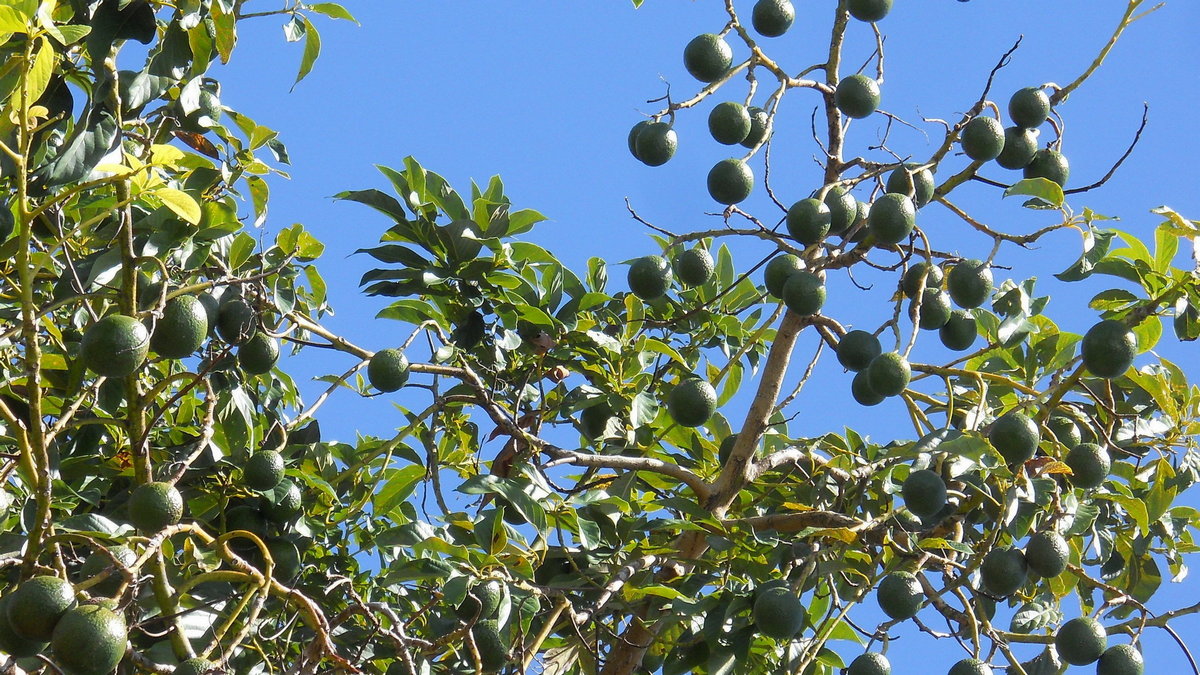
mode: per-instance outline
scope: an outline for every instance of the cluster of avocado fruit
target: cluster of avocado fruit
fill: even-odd
[[[1054,578],[1067,570],[1071,555],[1070,547],[1064,537],[1050,525],[1033,533],[1023,548],[1000,546],[986,553],[979,569],[979,588],[989,603],[984,609],[991,615],[995,610],[993,599],[1010,596],[1022,588],[1033,578]],[[1096,619],[1083,617],[1063,623],[1054,637],[1057,653],[1069,665],[1086,665],[1096,662],[1098,675],[1142,675],[1142,655],[1130,645],[1107,647],[1105,631]],[[1100,445],[1083,441],[1078,425],[1068,415],[1054,414],[1047,421],[1045,427],[1057,444],[1069,450],[1059,459],[1071,470],[1065,479],[1072,488],[1090,490],[1100,486],[1110,474],[1111,461],[1106,450]],[[903,483],[900,493],[906,511],[898,512],[897,520],[905,530],[918,531],[933,527],[956,508],[947,501],[947,485],[940,473],[930,469],[912,470]],[[993,422],[987,434],[990,443],[1009,465],[1020,465],[1034,457],[1042,439],[1042,431],[1034,419],[1022,411],[1010,411]],[[893,620],[905,620],[914,617],[925,602],[925,595],[916,574],[908,571],[896,571],[885,576],[878,587],[877,600],[883,612]],[[987,664],[976,659],[965,659],[951,668],[950,675],[979,675],[993,672]],[[952,430],[941,430],[918,442],[930,448],[959,434]],[[851,667],[850,673],[886,673],[891,671],[867,669],[856,671]],[[900,519],[901,514],[913,521]]]
[[[1129,644],[1108,645],[1107,632],[1096,618],[1082,616],[1064,622],[1055,633],[1053,641],[1057,655],[1066,664],[1077,666],[1096,664],[1096,675],[1143,675],[1145,661],[1137,648]],[[1059,535],[1042,532],[1032,536],[1024,553],[1015,549],[997,549],[986,558],[980,571],[986,593],[998,596],[1010,594],[1021,586],[1012,581],[1017,578],[1024,579],[1027,568],[1038,572],[1037,565],[1049,576],[1057,576],[1067,567],[1068,547]],[[885,576],[878,585],[876,597],[881,610],[892,620],[902,621],[915,617],[927,599],[917,575],[907,571],[895,571]],[[890,666],[882,655],[867,653],[855,660],[847,671],[848,675],[891,675]],[[991,665],[971,656],[952,665],[947,675],[993,675]],[[987,594],[976,598],[976,610],[994,617],[995,603]],[[1002,584],[1003,594],[988,584]]]
[[[714,140],[724,145],[738,145],[752,149],[764,143],[770,135],[770,115],[763,108],[732,102],[723,102],[714,107],[708,118],[709,130]],[[722,34],[704,33],[694,38],[684,47],[683,60],[685,68],[695,79],[710,86],[725,79],[733,69],[733,51]],[[628,147],[634,158],[649,166],[661,166],[673,158],[678,146],[678,136],[670,123],[655,118],[638,122],[628,133]],[[746,162],[738,158],[727,158],[713,166],[707,177],[707,186],[712,199],[728,206],[743,202],[754,189],[754,173]],[[879,107],[880,91],[876,80],[858,73],[840,81],[835,93],[835,105],[846,116],[858,119],[867,117]],[[791,0],[757,0],[752,12],[752,26],[759,35],[769,38],[781,37],[789,30],[795,20],[795,10]],[[875,22],[885,17],[891,8],[892,0],[850,0],[846,6],[852,17],[865,22]]]
[[[182,359],[195,354],[212,332],[229,344],[237,347],[236,363],[248,376],[268,373],[279,360],[279,340],[260,330],[260,316],[253,304],[239,289],[227,287],[219,300],[209,293],[176,295],[167,300],[159,317],[153,321],[153,333],[142,320],[123,314],[109,314],[92,323],[84,332],[80,348],[80,356],[84,366],[98,375],[110,378],[119,378],[133,375],[144,363],[152,352],[165,359]]]

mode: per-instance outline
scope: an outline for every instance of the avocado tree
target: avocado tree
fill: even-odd
[[[678,232],[647,222],[654,248],[624,268],[597,257],[575,271],[525,236],[544,216],[512,205],[499,178],[457,189],[412,158],[381,170],[383,187],[333,186],[338,198],[383,214],[362,290],[390,301],[378,317],[405,335],[376,352],[330,329],[320,241],[299,224],[266,235],[270,175],[286,176],[287,150],[276,131],[223,104],[214,67],[235,57],[240,22],[275,17],[303,48],[297,82],[313,68],[322,47],[315,19],[354,20],[340,4],[287,1],[281,9],[249,11],[241,0],[8,0],[0,5],[0,174],[9,198],[0,216],[3,516],[0,651],[22,670],[87,675],[115,672],[622,673],[889,673],[888,643],[903,632],[962,657],[950,673],[1056,673],[1075,665],[1121,675],[1143,672],[1142,634],[1165,630],[1188,653],[1171,620],[1200,610],[1186,600],[1155,613],[1164,572],[1183,578],[1200,512],[1179,502],[1200,476],[1200,390],[1155,347],[1200,336],[1200,224],[1164,207],[1146,242],[1080,204],[1135,148],[1076,187],[1064,143],[1070,96],[1100,68],[1123,31],[1152,8],[1131,0],[1092,65],[1068,82],[993,92],[1005,53],[957,117],[919,122],[935,140],[922,156],[891,141],[891,127],[911,123],[888,111],[884,43],[891,0],[807,2],[805,21],[829,26],[815,65],[779,63],[768,51],[799,19],[789,0],[726,1],[727,22],[679,44],[693,90],[630,126],[629,161],[668,165],[680,140],[673,122],[706,106],[712,141],[732,149],[706,176],[720,218],[712,228]],[[1061,331],[1020,266],[1022,249],[1068,230],[1083,243],[1063,259],[1059,282],[1096,285],[1093,326],[1082,335]],[[770,181],[772,138],[786,129],[780,102],[807,97],[816,108],[810,130],[823,177],[802,195],[780,195]],[[391,437],[324,440],[317,419],[331,397],[386,396],[394,399],[403,421]],[[860,409],[831,417],[820,436],[799,435],[794,419],[822,395],[807,385],[817,362],[835,360]],[[1044,225],[1012,233],[958,204],[967,189],[1022,199]],[[826,295],[855,292],[855,274],[887,281],[872,324],[848,326]],[[280,357],[320,353],[344,365],[306,399]],[[856,416],[890,398],[908,411],[891,438],[871,439],[854,430]],[[932,212],[985,243],[960,253],[926,220]],[[874,35],[873,53],[848,53],[848,30]],[[881,133],[865,142],[851,130],[877,122]]]

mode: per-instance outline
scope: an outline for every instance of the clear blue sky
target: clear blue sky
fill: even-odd
[[[283,43],[279,19],[261,19],[243,27],[242,48],[223,74],[222,102],[280,131],[292,157],[292,181],[273,180],[270,230],[301,221],[329,246],[322,265],[338,315],[329,324],[370,349],[392,346],[403,338],[401,325],[372,319],[386,301],[359,296],[356,283],[370,261],[350,252],[374,244],[387,223],[366,208],[328,198],[341,190],[385,186],[372,164],[398,165],[410,154],[460,188],[500,173],[516,206],[536,208],[551,218],[528,236],[576,268],[594,254],[614,263],[658,251],[624,209],[627,196],[646,219],[676,231],[715,225],[704,179],[709,167],[730,152],[709,139],[704,125],[710,103],[679,117],[680,149],[672,162],[654,169],[631,159],[624,143],[629,127],[659,106],[644,101],[661,96],[668,81],[679,99],[697,89],[681,65],[682,46],[695,34],[719,30],[725,21],[721,3],[650,0],[637,12],[626,2],[387,2],[345,2],[363,25],[318,21],[325,49],[313,73],[289,95],[300,47]],[[1097,76],[1059,108],[1067,123],[1064,149],[1071,161],[1074,187],[1095,181],[1123,151],[1137,126],[1143,101],[1150,103],[1150,123],[1133,157],[1104,189],[1070,198],[1071,205],[1123,218],[1116,226],[1145,236],[1159,222],[1148,210],[1163,203],[1200,219],[1200,198],[1192,165],[1200,150],[1195,124],[1200,3],[1176,0],[1130,29]],[[951,119],[975,100],[991,67],[1020,34],[1026,37],[1010,66],[998,74],[993,98],[1003,105],[1016,88],[1050,82],[1067,83],[1084,69],[1109,36],[1125,4],[1114,0],[973,0],[901,0],[881,26],[888,37],[883,107],[918,125],[922,116]],[[1004,250],[997,260],[1021,276],[1038,275],[1040,291],[1054,294],[1048,313],[1066,328],[1080,333],[1096,319],[1085,303],[1103,282],[1062,286],[1048,276],[1072,263],[1079,251],[1078,235],[1061,232],[1035,251]],[[820,184],[807,120],[819,99],[811,92],[794,92],[784,100],[773,149],[774,186],[785,201],[798,200]],[[816,394],[847,411],[845,419],[802,415],[793,434],[817,434],[849,424],[864,428],[878,440],[911,436],[894,401],[863,414],[849,401],[847,377],[827,362],[812,385]],[[796,24],[786,36],[763,43],[791,72],[821,61],[833,2],[803,0]],[[327,438],[391,432],[397,418],[385,396],[368,402],[344,398],[330,404],[321,418]],[[1001,201],[997,190],[973,183],[955,193],[954,200],[1000,230],[1024,232],[1045,224],[1050,216],[1022,210],[1017,199]],[[941,672],[962,655],[950,644],[906,633],[891,651],[896,672]],[[990,242],[970,232],[948,212],[931,205],[918,218],[940,248],[985,255]],[[886,283],[865,294],[844,283],[831,286],[830,305],[846,308],[839,318],[873,328],[885,319]],[[1149,673],[1182,673],[1186,662],[1163,632],[1148,633]],[[919,132],[900,128],[892,133],[891,147],[922,159],[932,148]],[[866,26],[855,24],[846,50],[846,64],[866,62],[874,45]],[[300,372],[342,372],[348,361],[310,350]],[[1161,352],[1200,376],[1195,344],[1180,346],[1167,339]],[[874,118],[853,125],[848,142],[860,149],[876,140],[881,122]],[[1200,583],[1192,581],[1162,590],[1174,604],[1200,596]],[[746,206],[775,219],[761,193]],[[1200,635],[1200,619],[1179,622],[1181,634]],[[944,359],[944,350],[918,348],[917,358]],[[611,288],[623,288],[623,267],[610,270]],[[748,266],[766,250],[750,248],[738,260]],[[993,167],[986,173],[1003,181],[1013,176]],[[742,98],[744,84],[735,83],[728,98]],[[964,163],[951,158],[943,175]]]

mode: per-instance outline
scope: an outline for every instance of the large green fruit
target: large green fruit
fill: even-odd
[[[936,472],[926,469],[911,472],[904,482],[902,488],[902,496],[906,507],[913,513],[922,518],[929,518],[935,515],[943,509],[947,502],[947,488],[942,478]]]
[[[830,211],[830,221],[829,234],[840,234],[845,232],[856,222],[858,215],[858,202],[855,197],[840,186],[832,186],[825,194],[823,201]]]
[[[764,282],[768,292],[773,296],[779,299],[783,299],[783,291],[786,281],[792,274],[805,269],[803,261],[797,256],[790,254],[784,254],[772,258],[767,264],[764,271]]]
[[[32,656],[44,650],[48,645],[43,641],[30,640],[16,633],[11,624],[8,617],[8,608],[12,601],[13,595],[9,594],[0,599],[0,651],[13,657],[20,658]]]
[[[868,367],[871,361],[882,353],[881,344],[876,336],[863,330],[851,330],[843,336],[836,349],[836,356],[839,363],[849,370],[857,372],[862,371]]]
[[[868,226],[877,241],[883,244],[896,244],[907,239],[915,226],[916,209],[913,201],[905,195],[894,193],[887,193],[877,198],[871,205],[868,217]]]
[[[987,263],[974,259],[966,259],[953,266],[947,276],[947,289],[953,302],[964,309],[971,309],[981,306],[990,295],[993,288],[993,278],[992,273]]]
[[[610,420],[614,417],[614,410],[606,403],[601,402],[583,409],[580,413],[580,425],[585,436],[590,439],[599,438],[605,434]]]
[[[46,642],[50,641],[54,628],[68,610],[75,606],[74,590],[67,581],[51,576],[37,576],[22,582],[11,595],[7,608],[7,617],[11,627],[16,634],[26,640],[36,642]]]
[[[98,552],[93,552],[85,560],[80,570],[81,577],[86,580],[96,576],[112,567],[112,560],[105,554]],[[116,594],[123,581],[121,573],[113,569],[104,580],[97,583],[88,588],[87,592],[93,596],[105,596],[110,597]],[[117,545],[109,549],[109,553],[127,567],[135,563],[137,556],[129,547]]]
[[[978,336],[978,330],[976,320],[972,314],[965,310],[953,310],[947,322],[939,330],[939,336],[942,343],[946,348],[957,351],[963,351],[970,348]]]
[[[1024,178],[1040,177],[1048,179],[1062,187],[1066,184],[1070,173],[1069,162],[1063,154],[1055,150],[1047,149],[1039,149],[1032,160],[1024,169]]]
[[[988,664],[975,658],[966,658],[954,664],[947,675],[993,675],[993,670]]]
[[[710,133],[717,142],[727,145],[733,145],[743,142],[750,133],[752,124],[749,111],[744,105],[734,102],[722,102],[715,106],[711,111],[708,117],[708,125]]]
[[[1105,448],[1093,443],[1081,443],[1073,448],[1065,458],[1065,462],[1072,471],[1069,479],[1073,485],[1087,489],[1095,488],[1102,484],[1109,474],[1111,467],[1111,460]]]
[[[270,490],[277,486],[283,478],[285,470],[285,464],[281,455],[276,451],[264,450],[256,453],[249,458],[244,469],[244,479],[248,487],[260,491]]]
[[[747,164],[740,159],[732,158],[719,161],[710,171],[707,177],[707,185],[710,196],[719,203],[729,205],[737,204],[746,199],[753,190],[754,181],[753,172]]]
[[[705,249],[697,247],[683,251],[676,257],[674,267],[676,275],[685,286],[693,287],[705,284],[712,276],[714,269],[714,261],[711,254]]]
[[[222,297],[219,305],[217,323],[217,334],[229,344],[238,345],[247,341],[257,332],[258,320],[258,314],[249,301],[240,294],[232,290],[227,290]]]
[[[163,482],[153,482],[140,485],[134,490],[129,499],[128,510],[131,523],[144,534],[151,535],[168,526],[176,524],[181,520],[184,505],[182,496],[173,485]]]
[[[863,74],[855,74],[841,80],[835,90],[835,105],[841,112],[851,118],[860,119],[870,116],[879,106],[881,94],[877,81]]]
[[[1093,376],[1109,379],[1119,377],[1129,369],[1137,353],[1137,337],[1124,323],[1110,319],[1101,321],[1090,328],[1084,336],[1080,348],[1083,364]]]
[[[127,376],[135,372],[144,362],[148,354],[150,343],[149,333],[143,324],[135,318],[118,314],[104,317],[93,324],[85,331],[81,344],[81,357],[83,365],[99,375],[110,378]]]
[[[200,348],[209,331],[208,313],[201,301],[191,295],[176,296],[168,301],[163,310],[163,315],[156,322],[150,345],[155,352],[164,358],[179,359],[187,357]]]
[[[939,330],[949,322],[953,312],[948,294],[936,288],[924,290],[920,305],[919,328],[926,330]]]
[[[670,265],[664,257],[656,255],[652,255],[636,259],[630,265],[627,276],[627,281],[631,291],[635,295],[643,300],[652,300],[664,295],[670,286],[673,275]]]
[[[908,619],[916,615],[922,604],[925,597],[919,582],[913,574],[906,572],[894,572],[883,579],[877,590],[877,600],[884,613],[892,619],[903,620]]]
[[[471,633],[480,657],[484,672],[489,673],[499,672],[508,662],[510,647],[501,636],[499,624],[493,620],[477,621],[472,627]]]
[[[807,271],[799,271],[792,274],[784,284],[783,293],[783,299],[786,306],[792,311],[804,316],[813,315],[819,312],[825,303],[826,295],[825,285],[817,275]]]
[[[893,0],[850,0],[847,4],[847,8],[852,16],[860,21],[869,22],[875,22],[884,18],[889,12],[892,6]]]
[[[973,118],[964,126],[960,135],[960,141],[963,151],[970,159],[978,161],[988,161],[997,158],[1003,150],[1005,141],[1005,134],[1004,129],[1000,121],[994,118],[981,115]]]
[[[797,241],[805,246],[809,246],[820,242],[830,230],[831,224],[831,213],[829,208],[823,201],[813,198],[808,198],[795,202],[788,210],[786,216],[786,226],[790,235]]]
[[[897,352],[886,352],[872,360],[865,372],[872,390],[885,397],[896,396],[905,390],[911,378],[911,370],[908,360]]]
[[[667,411],[674,421],[681,426],[690,427],[697,427],[705,424],[716,410],[716,392],[708,382],[699,378],[689,377],[674,387],[668,395],[667,402]]]
[[[1069,449],[1073,448],[1081,443],[1082,439],[1080,431],[1074,420],[1066,415],[1052,415],[1047,422],[1046,427],[1057,441]]]
[[[634,141],[636,149],[635,156],[648,166],[661,166],[670,160],[676,152],[678,141],[677,134],[669,124],[662,122],[651,122],[639,130]]]
[[[1144,671],[1144,661],[1140,652],[1130,644],[1120,644],[1107,648],[1097,661],[1096,675],[1142,675]]]
[[[793,23],[795,18],[794,6],[790,0],[758,0],[752,10],[752,24],[756,32],[765,37],[779,37],[786,33]]]
[[[1059,656],[1066,662],[1072,665],[1088,665],[1098,660],[1104,652],[1107,645],[1107,634],[1103,626],[1095,619],[1085,616],[1072,619],[1061,626],[1055,636],[1054,643]]]
[[[996,158],[996,163],[1002,167],[1011,170],[1024,169],[1033,159],[1038,149],[1037,136],[1032,130],[1020,127],[1009,127],[1004,130],[1004,142],[1002,150]]]
[[[219,668],[218,664],[199,658],[193,658],[187,660],[175,667],[172,675],[204,675],[210,671],[214,671]]]
[[[1052,530],[1044,530],[1031,536],[1026,546],[1025,557],[1029,568],[1043,578],[1054,578],[1066,570],[1070,556],[1070,550],[1066,541],[1060,534]]]
[[[1039,87],[1029,87],[1016,91],[1010,99],[1008,109],[1010,118],[1016,126],[1029,129],[1036,128],[1045,122],[1049,116],[1051,108],[1049,99],[1045,92]]]
[[[760,107],[753,106],[748,109],[751,120],[751,128],[750,132],[740,144],[744,147],[751,148],[757,146],[766,140],[768,136],[770,119],[768,113]]]
[[[638,151],[637,141],[642,131],[654,123],[652,120],[642,120],[634,125],[630,130],[627,139],[628,149],[633,156],[640,161],[643,161]]]
[[[868,371],[865,369],[856,373],[852,381],[851,388],[852,397],[861,405],[870,407],[881,403],[887,398],[874,390],[869,382]]]
[[[409,377],[409,364],[403,353],[396,349],[389,348],[381,350],[372,355],[367,365],[367,378],[372,387],[386,393],[397,391],[405,385]]]
[[[259,375],[269,372],[277,363],[280,354],[279,341],[275,338],[260,332],[238,347],[237,354],[238,363],[244,372],[250,375]]]
[[[69,675],[105,675],[110,674],[124,656],[128,639],[127,627],[123,616],[99,605],[83,605],[68,611],[55,627],[51,642],[55,662]]]
[[[891,675],[891,669],[890,662],[883,654],[875,652],[867,652],[860,655],[853,660],[846,671],[846,675]]]
[[[299,487],[290,480],[284,478],[271,491],[275,501],[266,500],[262,501],[261,510],[264,516],[269,520],[276,523],[285,523],[292,520],[301,513],[303,496]]]
[[[500,607],[503,597],[504,589],[501,581],[494,579],[489,579],[471,587],[468,593],[460,604],[455,608],[455,612],[458,617],[465,621],[494,619]]]
[[[936,186],[932,171],[927,168],[919,168],[913,164],[907,164],[892,171],[887,179],[885,189],[886,193],[895,193],[907,195],[913,200],[915,206],[919,208],[927,204],[932,200]]]
[[[907,269],[902,277],[901,284],[901,289],[906,297],[915,298],[921,288],[940,288],[944,275],[942,269],[938,266],[925,261],[921,261],[914,264]]]
[[[686,46],[684,52],[684,64],[689,73],[699,81],[709,83],[721,79],[729,70],[732,65],[733,55],[732,50],[724,39],[715,34],[706,33],[693,38]]]
[[[1020,464],[1032,458],[1036,451],[1040,438],[1040,432],[1035,422],[1028,416],[1020,412],[1012,411],[998,418],[993,424],[988,436],[992,445],[1003,457],[1008,464]]]
[[[786,640],[795,635],[804,625],[806,617],[805,611],[799,599],[793,591],[786,587],[771,587],[759,592],[753,604],[752,615],[755,626],[761,634],[775,639]]]
[[[1026,582],[1028,577],[1027,564],[1024,554],[1019,549],[1005,548],[998,548],[990,551],[985,557],[980,569],[981,581],[985,590],[996,596],[1008,596],[1020,589]]]

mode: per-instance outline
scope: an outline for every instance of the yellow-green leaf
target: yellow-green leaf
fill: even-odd
[[[31,103],[39,99],[46,89],[53,73],[56,59],[55,49],[43,37],[39,42],[39,47],[27,76],[25,85],[26,95],[26,100]]]
[[[154,192],[167,208],[189,223],[195,225],[199,224],[202,214],[200,206],[191,196],[184,192],[176,189],[163,187]]]

